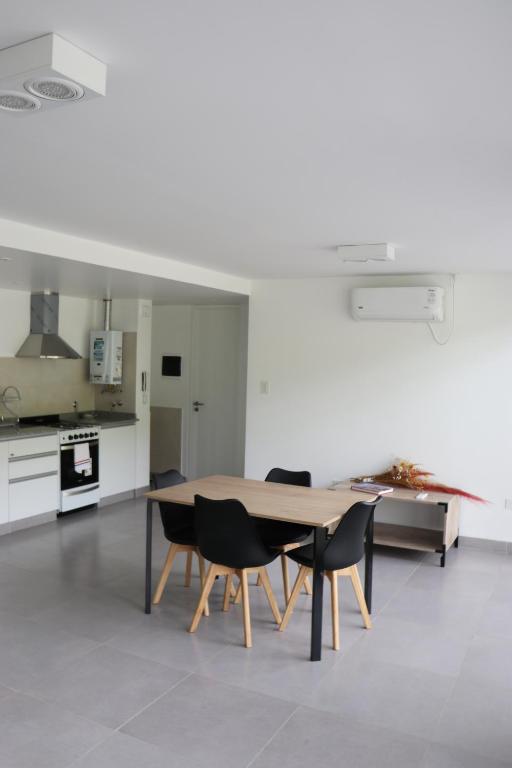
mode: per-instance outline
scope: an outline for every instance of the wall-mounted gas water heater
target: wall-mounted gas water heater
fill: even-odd
[[[100,331],[91,331],[90,336],[90,382],[94,384],[113,385],[122,385],[123,344],[123,332],[110,330],[111,300],[107,298],[104,302],[105,308],[105,329]]]

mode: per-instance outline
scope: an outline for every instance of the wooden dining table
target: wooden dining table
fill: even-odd
[[[145,613],[151,613],[152,526],[154,502],[173,502],[193,507],[195,494],[216,500],[237,499],[243,503],[250,516],[310,526],[314,529],[314,558],[311,635],[311,661],[321,660],[324,568],[323,559],[329,527],[336,525],[352,505],[359,501],[369,501],[372,497],[367,494],[346,489],[333,492],[326,489],[309,488],[220,475],[214,475],[147,493],[145,595]],[[366,532],[365,553],[365,597],[368,609],[371,613],[373,546],[373,513]]]

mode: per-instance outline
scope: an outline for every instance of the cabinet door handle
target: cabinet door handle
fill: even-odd
[[[12,484],[40,479],[48,477],[57,476],[58,472],[56,471],[52,471],[50,472],[40,473],[22,477],[9,479],[9,485]]]
[[[8,458],[9,463],[17,462],[34,459],[52,456],[56,456],[58,451],[54,450],[56,451],[51,451],[31,454],[25,455],[20,455],[10,454],[9,460]]]

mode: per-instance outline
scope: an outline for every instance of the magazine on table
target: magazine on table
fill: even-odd
[[[361,482],[357,483],[353,483],[350,488],[355,491],[368,493],[374,495],[380,495],[387,494],[393,492],[393,487],[377,483],[369,482]]]

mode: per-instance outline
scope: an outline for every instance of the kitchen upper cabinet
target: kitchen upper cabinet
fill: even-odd
[[[7,523],[9,519],[8,510],[8,442],[0,442],[0,525]]]
[[[135,425],[107,428],[101,431],[100,444],[100,493],[102,498],[129,491],[133,491],[136,487],[135,480],[135,451],[136,447],[135,430]]]

